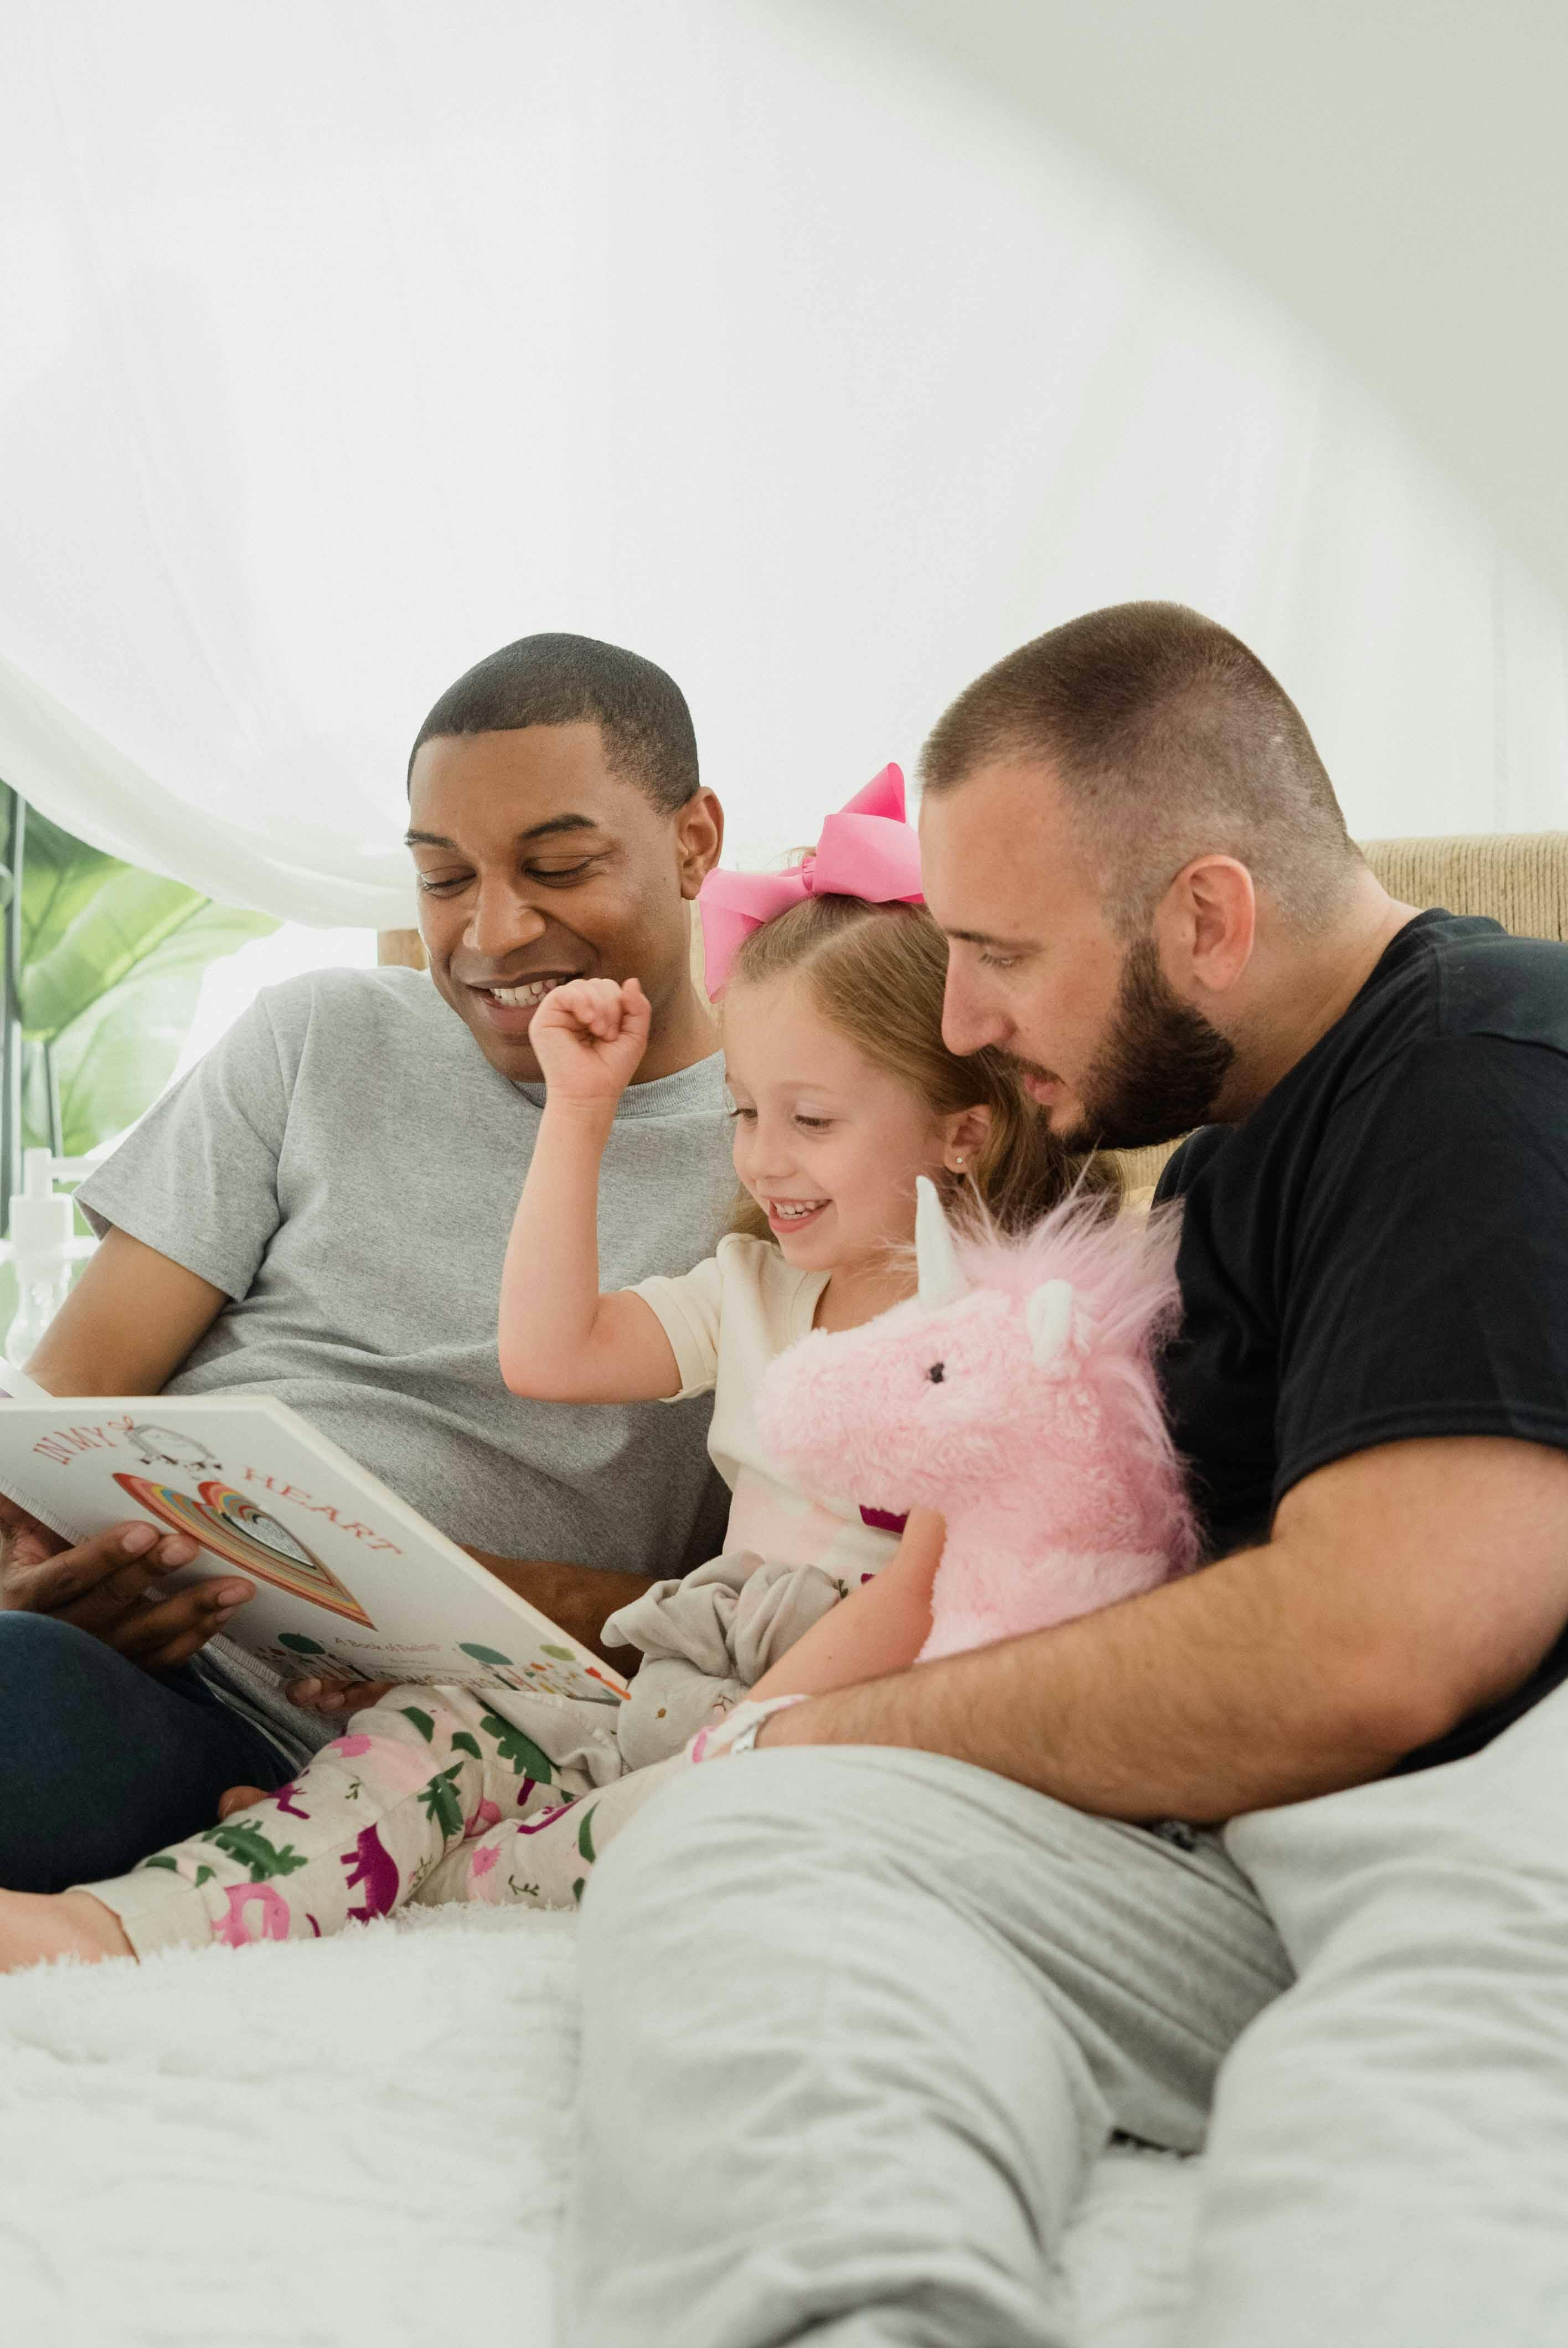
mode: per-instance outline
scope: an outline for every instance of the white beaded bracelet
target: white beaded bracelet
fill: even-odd
[[[753,1750],[762,1725],[774,1714],[809,1699],[804,1694],[786,1694],[755,1703],[743,1701],[718,1725],[697,1731],[686,1750],[692,1764]]]

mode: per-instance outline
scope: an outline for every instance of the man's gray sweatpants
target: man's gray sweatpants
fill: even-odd
[[[565,2242],[566,2340],[585,2348],[1048,2348],[1061,2337],[1049,2262],[1090,2163],[1113,2128],[1183,2151],[1207,2146],[1193,2298],[1182,2340],[1203,2348],[1540,2348],[1568,2336],[1568,1691],[1561,1691],[1472,1760],[1240,1819],[1187,1849],[938,1756],[878,1748],[781,1749],[704,1766],[655,1797],[601,1862],[583,1907],[584,2048],[578,2171]]]

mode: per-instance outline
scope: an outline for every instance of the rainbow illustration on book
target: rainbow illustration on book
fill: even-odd
[[[140,1476],[117,1471],[113,1479],[145,1510],[240,1570],[371,1630],[376,1626],[340,1579],[272,1516],[235,1489],[215,1481],[201,1482],[198,1498]]]

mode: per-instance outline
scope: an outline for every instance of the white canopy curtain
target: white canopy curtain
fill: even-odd
[[[531,629],[574,628],[630,644],[668,664],[692,696],[708,776],[730,807],[733,850],[753,861],[794,842],[890,756],[908,763],[945,699],[1002,651],[1074,611],[1133,595],[1179,596],[1234,625],[1275,665],[1305,708],[1360,833],[1533,827],[1563,820],[1568,724],[1563,613],[1321,343],[1131,187],[888,26],[788,0],[442,0],[241,1],[8,0],[0,13],[0,775],[72,831],[226,900],[297,921],[392,926],[412,918],[399,838],[406,745],[434,695],[475,657]]]

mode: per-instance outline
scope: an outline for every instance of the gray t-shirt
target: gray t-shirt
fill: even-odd
[[[96,1231],[116,1226],[227,1292],[230,1302],[166,1391],[275,1393],[459,1542],[508,1556],[558,1560],[659,1575],[681,1571],[720,1550],[729,1497],[707,1459],[708,1401],[627,1406],[543,1405],[511,1396],[498,1373],[497,1320],[502,1257],[542,1111],[543,1088],[515,1085],[495,1069],[425,973],[392,968],[317,973],[268,991],[76,1194]],[[712,1251],[733,1190],[718,1056],[623,1095],[606,1150],[600,1190],[600,1278],[607,1289],[686,1271]],[[256,1670],[220,1642],[208,1676],[241,1683],[255,1702]],[[319,1743],[320,1723],[266,1701],[269,1726],[289,1721],[303,1746]]]

